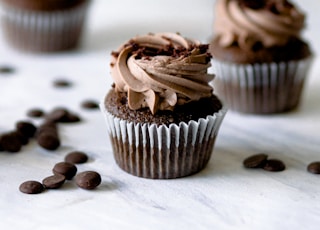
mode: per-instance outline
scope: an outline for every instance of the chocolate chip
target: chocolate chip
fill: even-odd
[[[249,168],[259,168],[263,167],[266,161],[268,156],[266,154],[260,153],[262,154],[256,154],[245,159],[243,162],[244,167]]]
[[[22,145],[27,145],[29,141],[29,137],[26,136],[22,133],[18,131],[14,131],[12,132],[14,136],[15,134],[20,141]]]
[[[85,171],[78,174],[77,173],[76,179],[76,183],[79,187],[84,189],[91,190],[97,187],[101,182],[101,178],[100,174],[94,171]]]
[[[39,126],[37,129],[36,134],[37,137],[43,133],[43,132],[47,133],[51,133],[57,136],[58,136],[58,128],[56,123],[48,121],[46,121],[40,125]]]
[[[0,136],[0,144],[2,147],[4,151],[13,152],[19,152],[21,148],[23,143],[22,142],[21,137],[15,132],[7,132],[9,133],[5,133]]]
[[[320,174],[320,162],[313,162],[311,163],[307,166],[308,173],[309,172],[315,174]]]
[[[18,121],[16,124],[16,130],[26,137],[29,138],[33,137],[37,129],[35,125],[34,126],[31,122],[23,121]]]
[[[54,122],[60,122],[67,119],[68,113],[69,113],[67,109],[65,108],[59,108],[61,107],[53,109],[50,113],[47,114],[46,119],[47,121]]]
[[[42,147],[48,150],[55,150],[60,146],[60,142],[59,138],[55,135],[51,133],[43,133],[37,137],[37,143]]]
[[[34,108],[27,111],[27,116],[34,118],[43,117],[45,113],[44,112],[42,109],[36,108]]]
[[[68,109],[60,107],[58,107],[54,109],[49,113],[47,114],[46,119],[48,121],[54,122],[69,123],[78,122],[82,119],[79,116],[69,111]]]
[[[15,69],[13,67],[9,66],[0,66],[0,74],[11,74],[15,72]]]
[[[92,100],[86,100],[81,103],[81,107],[85,109],[91,109],[89,110],[94,109],[98,109],[99,107],[99,105],[96,101]]]
[[[79,164],[87,162],[88,158],[88,155],[87,157],[86,153],[79,151],[74,151],[69,153],[68,153],[65,158],[65,162],[67,162],[75,164]]]
[[[58,188],[62,186],[66,179],[66,177],[64,175],[60,174],[57,174],[50,176],[43,179],[42,184],[46,187],[44,188],[50,189],[54,189]]]
[[[22,183],[19,187],[19,189],[22,193],[31,194],[38,194],[44,191],[44,187],[43,186],[40,182],[30,180],[32,181],[26,181]]]
[[[275,159],[269,159],[269,161],[268,159],[263,167],[264,170],[273,172],[277,172],[285,170],[285,165],[282,161]]]
[[[81,121],[81,119],[78,115],[71,113],[69,113],[67,119],[60,122],[69,123],[73,123]]]
[[[72,82],[68,80],[64,79],[58,79],[54,80],[53,84],[55,87],[62,88],[68,88],[72,86]]]
[[[36,133],[37,143],[42,147],[48,150],[56,150],[60,145],[60,139],[58,133],[57,126],[55,123],[51,122],[45,122],[39,126]]]
[[[67,180],[71,180],[75,175],[77,171],[77,169],[75,165],[67,162],[60,162],[56,164],[55,165],[53,169],[53,173],[56,174],[61,174],[65,176]]]

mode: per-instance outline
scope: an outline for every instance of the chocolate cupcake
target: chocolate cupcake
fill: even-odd
[[[20,50],[36,52],[46,52],[63,51],[73,49],[77,47],[81,36],[90,0],[34,0],[0,0],[1,6],[1,20],[2,26],[6,40],[14,47]]]
[[[176,33],[159,33],[134,37],[112,54],[111,73],[114,82],[113,86],[109,91],[100,106],[106,120],[116,163],[125,171],[133,175],[146,178],[161,179],[184,177],[198,172],[205,167],[211,156],[218,130],[226,112],[219,99],[213,93],[213,89],[208,83],[213,79],[213,75],[208,74],[207,70],[210,65],[210,55],[207,51],[208,46],[193,40],[187,39]]]
[[[298,8],[288,1],[284,0],[261,0],[257,1],[245,0],[217,0],[215,10],[214,37],[210,43],[210,51],[212,55],[217,78],[215,82],[216,92],[232,110],[244,113],[265,114],[281,113],[295,109],[299,104],[306,77],[312,61],[312,53],[308,44],[301,39],[300,35],[305,25],[305,16]]]

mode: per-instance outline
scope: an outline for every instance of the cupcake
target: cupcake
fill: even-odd
[[[312,60],[312,53],[310,47],[300,36],[301,32],[305,26],[305,16],[298,8],[288,1],[284,0],[217,0],[215,10],[214,36],[210,44],[209,50],[213,57],[213,63],[217,77],[214,85],[217,93],[228,106],[232,110],[244,113],[265,114],[281,113],[295,109],[299,104],[306,77]]]
[[[20,0],[0,0],[1,6],[1,20],[2,26],[6,40],[14,47],[20,50],[35,52],[49,52],[70,50],[76,48],[79,42],[83,28],[89,3],[89,0]]]
[[[116,163],[125,171],[133,175],[146,178],[165,179],[184,177],[198,172],[206,166],[211,156],[219,128],[226,112],[221,102],[213,93],[213,89],[209,83],[213,79],[213,75],[208,74],[207,70],[210,66],[211,55],[207,52],[208,46],[174,33],[155,33],[133,38],[120,47],[118,51],[112,53],[111,64],[111,73],[114,83],[102,101],[100,106],[106,121]]]

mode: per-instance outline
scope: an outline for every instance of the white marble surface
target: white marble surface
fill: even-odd
[[[0,76],[0,132],[12,129],[16,120],[25,118],[27,109],[38,106],[48,110],[57,105],[67,106],[81,115],[85,121],[80,124],[66,125],[61,126],[62,147],[54,152],[45,151],[32,142],[16,154],[0,153],[0,229],[188,229],[319,229],[320,221],[320,176],[311,174],[306,171],[307,164],[320,159],[320,60],[317,55],[307,83],[301,107],[292,113],[272,116],[243,116],[229,111],[220,130],[213,157],[205,170],[193,176],[181,179],[169,180],[151,180],[138,178],[127,174],[119,169],[113,159],[103,119],[99,111],[85,111],[80,108],[80,101],[89,98],[100,100],[111,85],[109,73],[109,54],[113,49],[132,36],[149,32],[178,31],[184,35],[206,41],[211,34],[213,15],[213,0],[171,0],[161,1],[135,0],[95,0],[92,5],[87,28],[81,49],[77,52],[47,55],[23,54],[12,49],[0,38],[0,64],[10,64],[18,70],[15,74],[7,77]],[[94,191],[86,191],[78,188],[72,183],[67,183],[61,190],[51,190],[38,195],[23,195],[18,189],[21,182],[31,179],[39,180],[51,174],[51,168],[56,162],[61,161],[66,153],[74,149],[88,151],[92,161],[79,167],[79,171],[92,169],[102,173],[103,184]],[[266,152],[272,157],[281,159],[287,164],[287,170],[279,173],[246,170],[242,166],[242,160],[247,156],[259,152]],[[305,37],[312,43],[316,56],[320,49],[320,18],[318,14],[320,2],[312,0],[298,1],[308,14],[308,27],[305,32]],[[64,77],[74,82],[72,89],[60,90],[52,88],[52,81],[59,77]]]

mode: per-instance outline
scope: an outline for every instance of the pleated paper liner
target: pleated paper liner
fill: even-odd
[[[133,175],[140,177],[156,179],[170,179],[187,176],[198,172],[204,168],[210,159],[214,146],[218,131],[225,115],[227,109],[221,109],[218,113],[202,118],[197,121],[191,121],[187,124],[182,121],[179,125],[173,124],[168,126],[162,125],[158,126],[154,124],[144,124],[129,122],[120,119],[107,112],[103,102],[100,106],[106,121],[116,163],[125,171]]]
[[[306,78],[312,62],[312,57],[301,60],[277,63],[247,64],[233,64],[215,60],[213,61],[216,77],[213,84],[215,89],[215,93],[222,99],[231,110],[237,111],[243,113],[262,114],[283,113],[294,109],[299,105]]]
[[[32,11],[19,9],[3,4],[1,9],[1,22],[5,37],[9,44],[20,50],[35,52],[48,52],[63,51],[73,49],[77,47],[79,43],[83,29],[90,1],[85,1],[84,3],[69,9],[56,11],[44,12]]]

